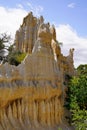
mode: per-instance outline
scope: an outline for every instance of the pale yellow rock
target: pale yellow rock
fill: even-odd
[[[44,20],[42,16],[38,19],[34,17],[32,13],[30,13],[24,18],[23,23],[20,27],[20,28],[16,33],[15,39],[16,47],[17,50],[28,53],[25,58],[20,65],[16,67],[16,66],[9,65],[8,63],[0,65],[0,130],[40,130],[48,130],[48,128],[52,130],[57,130],[55,126],[62,124],[63,124],[64,118],[64,105],[66,93],[66,89],[64,89],[68,87],[63,85],[66,81],[65,77],[68,75],[70,76],[74,75],[73,54],[74,49],[70,49],[69,54],[68,56],[63,56],[62,52],[61,54],[61,49],[56,38],[56,31],[54,26],[52,26],[48,23],[44,23]]]

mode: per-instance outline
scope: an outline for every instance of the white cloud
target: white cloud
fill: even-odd
[[[68,7],[71,8],[75,8],[75,3],[72,3],[68,4]]]
[[[58,41],[59,41],[63,42],[62,51],[64,55],[68,55],[68,52],[70,48],[75,48],[74,57],[74,63],[75,67],[76,67],[81,64],[87,64],[87,38],[78,36],[78,35],[74,29],[69,25],[58,25],[60,26],[56,27],[57,37]]]
[[[30,11],[32,11],[35,16],[39,16],[41,11],[43,11],[43,6],[42,8],[39,4],[39,6],[35,6],[28,2],[29,3],[25,3],[28,9],[28,11],[26,10],[25,9],[25,5],[23,4],[24,5],[20,4],[15,5],[18,7],[16,8],[7,8],[0,6],[0,33],[8,32],[6,33],[11,34],[12,37],[14,38],[16,30],[18,30],[20,26],[20,24],[22,24],[23,19],[29,12]]]
[[[43,11],[43,7],[39,5],[37,6],[32,4],[28,2],[27,1],[27,5],[34,14],[35,16],[39,16],[42,11]]]
[[[17,7],[23,9],[23,5],[21,4],[17,4]]]
[[[22,24],[23,17],[27,15],[27,11],[23,10],[25,9],[17,8],[11,8],[13,9],[9,8],[0,7],[0,33],[8,32],[6,33],[11,34],[12,37],[14,37],[16,30],[18,30],[20,26],[20,24]]]

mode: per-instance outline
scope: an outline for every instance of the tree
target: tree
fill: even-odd
[[[22,53],[18,51],[15,50],[15,44],[14,43],[12,44],[10,43],[11,39],[11,36],[6,34],[7,33],[3,33],[2,35],[1,33],[0,40],[0,60],[4,62],[2,63],[7,62],[13,65],[17,65],[15,66],[19,65],[26,55],[26,53]],[[6,52],[7,50],[7,54],[5,57]]]
[[[7,44],[10,43],[11,39],[10,35],[8,35],[5,33],[4,33],[0,35],[0,60],[3,61],[5,57],[6,50],[8,50],[8,48]]]
[[[77,69],[77,73],[78,73],[80,74],[76,77],[73,77],[70,81],[68,91],[68,100],[67,98],[68,103],[68,107],[72,114],[72,118],[71,120],[72,124],[74,124],[76,128],[76,130],[86,130],[87,126],[87,78],[86,71],[87,73],[86,65],[80,65]],[[85,67],[85,68],[86,69],[82,69],[84,68]]]
[[[83,64],[85,65],[80,65],[77,67],[77,71],[79,75],[83,74],[87,75],[87,64]]]

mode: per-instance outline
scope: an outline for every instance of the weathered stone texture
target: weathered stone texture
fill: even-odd
[[[62,124],[63,130],[67,130],[67,128],[64,123],[64,106],[63,108],[65,97],[65,92],[67,87],[65,83],[66,83],[65,75],[66,76],[67,75],[71,76],[74,74],[73,57],[73,53],[74,49],[70,49],[70,54],[66,57],[61,53],[61,49],[56,38],[56,31],[54,26],[50,26],[49,22],[45,25],[43,17],[40,17],[40,19],[35,18],[31,12],[27,17],[24,18],[23,23],[20,28],[16,33],[16,49],[20,50],[22,52],[26,52],[28,53],[25,58],[20,65],[16,67],[16,66],[9,65],[8,63],[0,65],[0,130],[50,130],[57,130],[60,125]]]

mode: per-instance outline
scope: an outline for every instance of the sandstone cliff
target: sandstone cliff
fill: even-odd
[[[64,111],[64,107],[65,93],[67,86],[64,85],[65,79],[65,75],[67,74],[71,76],[74,74],[73,57],[73,49],[70,50],[70,54],[66,57],[61,53],[61,50],[56,39],[56,31],[54,26],[50,26],[50,24],[49,23],[45,24],[42,16],[40,19],[35,18],[31,12],[24,20],[23,23],[18,31],[17,30],[16,37],[16,49],[17,49],[23,52],[28,52],[27,56],[26,57],[18,67],[10,65],[7,63],[3,65],[0,65],[0,130],[53,130],[57,130],[59,125],[60,126],[65,130],[71,129],[67,126],[65,122]]]

